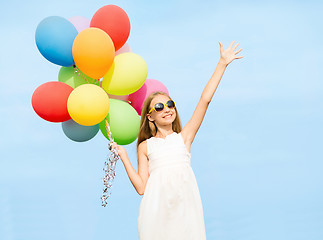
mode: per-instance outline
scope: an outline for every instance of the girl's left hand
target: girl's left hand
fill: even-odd
[[[239,50],[235,51],[239,44],[238,43],[233,47],[234,42],[233,40],[227,49],[224,49],[222,44],[219,40],[220,48],[220,55],[221,53],[220,61],[226,65],[227,65],[233,61],[235,59],[239,59],[244,57],[242,56],[236,56],[242,49],[240,48]]]

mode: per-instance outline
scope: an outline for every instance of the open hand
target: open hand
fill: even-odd
[[[239,50],[235,51],[239,44],[237,43],[234,47],[233,45],[235,41],[232,41],[228,48],[226,49],[224,49],[222,44],[219,40],[220,48],[220,55],[221,53],[220,61],[227,65],[233,61],[235,59],[239,59],[244,57],[242,56],[236,56],[242,49],[240,48]]]

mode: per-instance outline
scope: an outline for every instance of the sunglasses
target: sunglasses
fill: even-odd
[[[161,102],[155,104],[153,108],[152,107],[148,113],[151,113],[153,109],[154,110],[157,112],[161,112],[164,108],[166,106],[170,109],[176,108],[175,107],[175,102],[173,100],[169,100],[165,103],[161,103]]]

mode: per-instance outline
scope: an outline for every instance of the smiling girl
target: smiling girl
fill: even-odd
[[[208,107],[226,68],[233,60],[243,58],[237,55],[242,49],[236,50],[239,44],[234,44],[234,40],[227,49],[223,49],[223,45],[219,41],[221,57],[213,74],[203,91],[201,97],[189,122],[182,128],[175,102],[170,96],[163,92],[153,92],[145,101],[143,107],[137,145],[138,163],[138,174],[132,166],[125,149],[121,146],[114,143],[113,147],[116,148],[131,181],[138,194],[143,195],[139,208],[138,223],[139,240],[205,240],[206,236],[202,204],[196,179],[190,163],[191,158],[190,147],[202,122]]]

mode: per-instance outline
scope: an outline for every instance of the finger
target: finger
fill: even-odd
[[[115,141],[112,145],[113,150],[114,149],[117,149],[118,147],[117,143]]]
[[[244,57],[245,56],[236,56],[235,59],[240,59]]]
[[[116,147],[113,149],[115,150],[118,155],[119,153],[119,149],[120,148]]]
[[[223,45],[219,40],[220,49],[223,49]]]
[[[233,40],[229,46],[229,48],[233,48],[232,47],[235,41]]]
[[[233,48],[232,50],[234,50],[238,47],[239,43],[237,43]]]
[[[239,49],[239,50],[234,53],[237,54],[243,50],[241,49]]]

